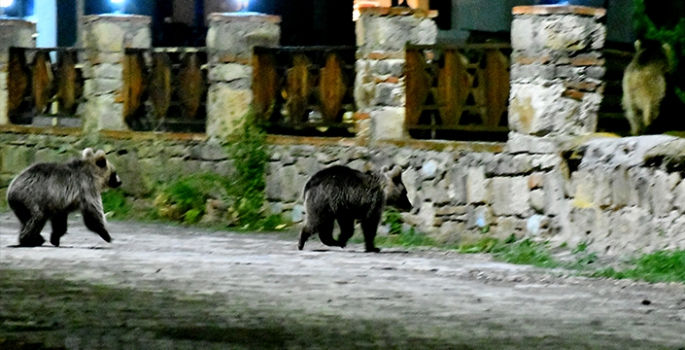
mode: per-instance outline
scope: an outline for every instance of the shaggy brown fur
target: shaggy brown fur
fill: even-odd
[[[120,186],[121,182],[114,168],[106,158],[104,151],[100,150],[96,152],[89,148],[83,151],[81,159],[75,159],[65,163],[37,163],[27,168],[11,182],[7,194],[8,204],[20,221],[22,226],[19,236],[19,245],[29,247],[42,245],[45,241],[40,233],[47,221],[51,220],[52,230],[50,241],[54,246],[59,246],[61,237],[66,234],[68,214],[77,210],[81,211],[86,227],[100,235],[105,241],[110,242],[111,238],[105,227],[106,222],[102,206],[101,192],[108,187],[115,188]]]

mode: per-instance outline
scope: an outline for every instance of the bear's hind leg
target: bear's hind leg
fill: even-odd
[[[322,243],[327,246],[339,246],[338,241],[333,238],[334,221],[331,217],[331,219],[323,220],[319,221],[318,230],[319,237]]]
[[[50,241],[55,247],[59,247],[61,237],[67,232],[67,224],[68,214],[56,214],[50,219],[52,228],[52,232],[51,234]]]
[[[337,217],[337,221],[340,228],[340,234],[338,238],[338,242],[340,247],[342,248],[346,247],[346,244],[351,237],[353,236],[354,232],[354,219],[343,217]]]
[[[363,221],[361,223],[362,228],[365,240],[366,252],[380,252],[380,249],[376,247],[374,242],[380,220],[380,218],[374,218],[370,218]]]
[[[19,246],[26,247],[32,247],[41,246],[45,242],[44,238],[40,234],[47,220],[45,217],[37,216],[29,219],[22,225],[22,227],[19,238]]]

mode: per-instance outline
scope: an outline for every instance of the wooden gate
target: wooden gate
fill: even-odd
[[[412,137],[423,139],[483,140],[506,140],[508,129],[507,113],[509,92],[509,77],[511,46],[507,44],[469,44],[469,45],[449,47],[441,46],[408,45],[406,56],[406,127]]]

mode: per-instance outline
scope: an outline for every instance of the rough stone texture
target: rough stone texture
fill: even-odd
[[[371,112],[371,120],[374,140],[395,139],[401,139],[405,137],[404,121],[405,113],[404,108],[386,107],[380,110]]]
[[[515,15],[512,24],[512,55],[510,101],[509,108],[509,126],[512,131],[528,135],[543,136],[556,136],[583,135],[593,133],[596,129],[599,106],[602,100],[603,85],[601,79],[604,73],[601,51],[603,49],[606,31],[600,20],[601,16],[584,12],[564,11],[551,13],[530,11],[520,11],[514,8]]]
[[[335,164],[346,165],[363,171],[394,163],[403,167],[403,178],[415,210],[402,216],[405,224],[414,226],[416,230],[449,243],[468,243],[486,236],[503,238],[513,234],[519,237],[543,237],[559,244],[565,242],[572,246],[581,242],[589,243],[592,251],[617,255],[684,246],[683,221],[678,219],[685,210],[685,184],[678,170],[670,170],[663,164],[649,163],[658,157],[654,150],[673,141],[668,137],[645,136],[620,139],[589,140],[577,146],[574,154],[580,158],[578,169],[564,169],[565,160],[557,154],[515,153],[489,153],[470,151],[438,151],[418,148],[378,145],[372,148],[335,144],[308,144],[306,139],[284,139],[271,145],[266,181],[269,212],[290,220],[301,220],[302,190],[305,183],[317,171]],[[24,134],[16,133],[0,133],[0,192],[4,190],[14,176],[35,161],[61,161],[78,154],[84,148],[90,146],[106,149],[124,181],[123,191],[133,196],[145,196],[181,175],[207,170],[230,178],[235,170],[219,141],[214,139],[191,140],[133,136],[125,138],[101,136],[99,140],[75,135]]]
[[[85,106],[79,109],[79,113],[83,120],[83,128],[88,132],[100,130],[128,130],[123,113],[123,103],[119,97],[122,93],[123,83],[123,61],[126,48],[147,48],[151,47],[150,17],[133,15],[93,15],[83,17],[83,44],[86,51],[87,59],[84,66],[84,95],[86,99]]]
[[[209,27],[206,40],[207,48],[210,52],[210,60],[212,64],[238,61],[244,63],[249,63],[251,59],[253,46],[278,46],[280,39],[280,17],[255,13],[214,13],[209,16]]]
[[[527,178],[523,177],[495,177],[490,181],[491,189],[491,199],[493,214],[497,216],[524,215],[530,210],[529,201],[530,195]]]
[[[265,46],[269,47],[278,46],[280,39],[280,17],[253,13],[212,13],[209,18],[209,29],[206,40],[207,49],[209,54],[209,69],[208,76],[211,85],[209,89],[207,101],[207,125],[206,132],[210,137],[218,139],[226,139],[249,111],[249,107],[252,101],[252,72],[251,59],[254,46]]]
[[[364,141],[370,136],[370,142],[386,139],[405,139],[408,135],[404,128],[404,108],[406,97],[404,78],[404,53],[406,44],[434,44],[437,37],[437,26],[427,14],[409,9],[381,11],[374,9],[362,9],[360,19],[356,22],[357,44],[357,56],[354,94],[355,102],[359,112],[370,115],[371,125],[370,135],[365,134],[359,138]]]
[[[208,91],[207,104],[207,125],[206,129],[209,136],[219,139],[225,139],[238,127],[240,122],[249,110],[253,95],[251,89],[235,89],[225,84],[213,84]]]

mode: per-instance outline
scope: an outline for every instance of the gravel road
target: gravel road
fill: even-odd
[[[18,223],[10,212],[0,215],[0,348],[18,349],[41,348],[66,349],[310,349],[685,349],[685,287],[681,284],[654,284],[575,277],[558,270],[545,270],[496,262],[486,255],[466,255],[436,250],[385,249],[379,254],[364,253],[362,244],[331,250],[312,238],[303,251],[297,251],[295,234],[232,233],[169,225],[114,221],[107,224],[114,240],[110,245],[86,229],[74,214],[70,220],[70,233],[62,239],[62,247],[11,248],[17,242]],[[67,292],[70,298],[53,296],[45,290]],[[81,304],[100,312],[95,318]],[[49,238],[49,224],[42,234]],[[36,281],[47,281],[36,288]]]

